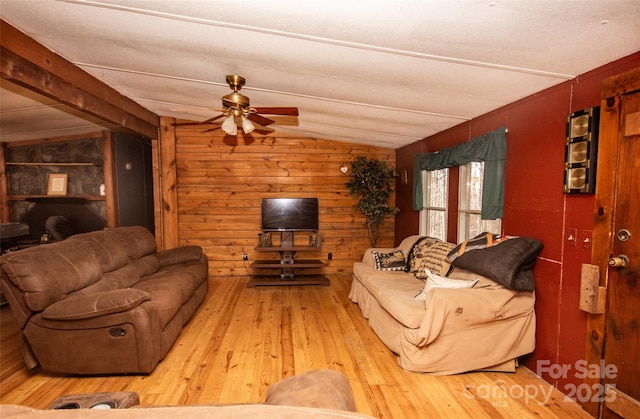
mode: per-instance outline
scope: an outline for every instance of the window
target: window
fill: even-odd
[[[422,171],[423,193],[423,207],[420,218],[420,234],[440,239],[446,241],[447,212],[448,192],[448,169],[442,169],[433,171]]]
[[[471,162],[460,167],[459,204],[458,231],[458,242],[462,242],[483,232],[501,233],[501,219],[491,220],[481,220],[482,196],[482,191],[484,167],[484,162]]]

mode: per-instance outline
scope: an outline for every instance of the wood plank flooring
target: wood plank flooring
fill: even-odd
[[[71,377],[49,374],[38,369],[33,372],[27,371],[20,356],[18,328],[8,306],[0,310],[0,403],[46,408],[56,397],[68,394],[113,391],[136,391],[143,405],[185,405],[227,403],[258,403],[264,401],[268,386],[282,378],[313,369],[328,368],[340,371],[348,377],[353,389],[358,411],[382,418],[423,417],[492,418],[589,418],[588,414],[526,368],[520,366],[516,373],[477,372],[450,376],[432,376],[404,371],[397,364],[395,357],[378,339],[362,316],[357,305],[347,299],[351,278],[347,275],[331,275],[331,286],[245,287],[247,277],[212,279],[207,299],[183,331],[167,356],[150,375]]]

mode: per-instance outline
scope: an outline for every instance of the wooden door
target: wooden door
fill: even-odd
[[[594,416],[605,418],[640,418],[640,68],[604,81],[602,95],[600,127],[600,149],[598,155],[594,233],[594,246],[592,263],[600,267],[602,285],[607,291],[606,313],[589,318],[590,340],[587,347],[588,365],[596,365],[583,390],[591,395],[587,408]]]

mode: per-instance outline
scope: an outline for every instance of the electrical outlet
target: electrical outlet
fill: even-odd
[[[330,253],[332,252],[328,253],[328,260],[332,260],[332,253]]]
[[[577,229],[575,228],[568,228],[567,231],[566,235],[567,245],[571,247],[576,247],[577,237]]]
[[[583,248],[587,250],[591,250],[592,246],[593,235],[591,230],[583,230],[582,233],[582,244]]]
[[[249,257],[248,254],[244,253],[243,253],[242,257],[243,261],[248,261]]]

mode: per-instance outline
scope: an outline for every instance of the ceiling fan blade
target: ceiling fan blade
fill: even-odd
[[[176,122],[171,125],[176,126],[187,126],[200,125],[203,123],[199,122]]]
[[[221,128],[221,126],[217,126],[212,128],[211,128],[204,131],[202,131],[202,133],[206,133],[214,131]]]
[[[274,123],[275,121],[257,114],[250,114],[246,117],[251,121],[263,126],[266,126]]]
[[[227,115],[221,114],[216,116],[200,122],[177,122],[172,124],[175,126],[186,126],[199,125],[210,124],[219,119]]]
[[[261,114],[280,115],[297,116],[299,115],[298,108],[294,107],[255,107],[257,113]]]
[[[257,128],[252,132],[258,133],[256,134],[267,135],[271,133],[275,131],[268,129],[263,129]]]
[[[213,117],[201,122],[201,124],[204,124],[211,123],[216,120],[226,116],[225,114],[221,114],[214,117]]]

